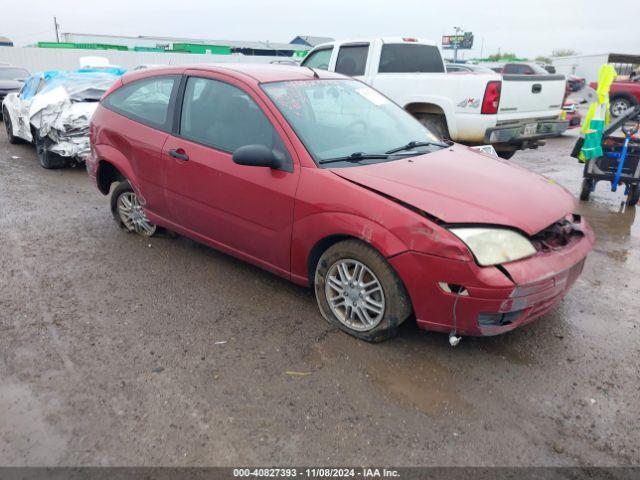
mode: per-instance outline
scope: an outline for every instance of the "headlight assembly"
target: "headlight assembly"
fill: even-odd
[[[534,255],[536,251],[533,245],[527,238],[520,234],[511,230],[496,228],[453,228],[449,230],[464,242],[475,257],[478,264],[482,266],[487,266],[500,264],[514,261]]]

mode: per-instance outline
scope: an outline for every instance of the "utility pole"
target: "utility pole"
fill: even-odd
[[[53,17],[54,21],[54,25],[56,38],[56,42],[60,43],[59,34],[59,25],[55,16]]]
[[[461,32],[464,30],[461,28],[456,26],[455,28],[454,26],[454,40],[455,38],[454,45],[454,63],[457,63],[457,55],[459,43],[458,40],[458,36],[459,32]]]

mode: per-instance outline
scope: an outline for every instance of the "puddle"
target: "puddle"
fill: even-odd
[[[390,397],[390,401],[398,401],[433,416],[468,413],[473,409],[456,391],[452,372],[441,364],[428,352],[429,346],[424,343],[422,336],[414,342],[410,339],[397,339],[381,344],[368,344],[354,339],[341,332],[331,332],[314,346],[308,360],[317,369],[328,367],[333,368],[342,363],[363,370],[375,388],[386,397]]]

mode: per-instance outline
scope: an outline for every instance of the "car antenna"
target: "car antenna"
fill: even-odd
[[[315,79],[320,79],[320,77],[316,71],[311,67],[307,66],[307,68],[311,70]]]

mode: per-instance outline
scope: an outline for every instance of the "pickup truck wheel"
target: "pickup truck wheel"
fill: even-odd
[[[133,232],[145,237],[152,237],[156,232],[157,226],[149,221],[146,216],[135,192],[128,181],[123,181],[117,185],[112,194],[110,199],[112,213],[116,221],[122,228],[128,232]]]
[[[357,338],[371,342],[379,342],[395,336],[398,326],[410,315],[412,308],[408,295],[402,282],[386,260],[380,253],[366,243],[355,239],[340,242],[332,246],[324,252],[319,261],[315,272],[314,287],[316,298],[323,317],[331,324]]]
[[[620,116],[628,109],[632,106],[632,101],[628,97],[624,96],[617,96],[612,99],[610,103],[610,112],[612,117],[616,118]]]
[[[38,160],[41,166],[46,169],[55,169],[64,168],[67,164],[67,160],[64,158],[48,150],[51,144],[51,140],[47,137],[42,138],[36,130],[34,138],[35,142]]]
[[[10,144],[16,144],[20,143],[20,139],[13,135],[13,128],[12,124],[11,119],[6,109],[7,108],[3,108],[2,113],[3,122],[4,122],[8,140]]]
[[[515,155],[516,151],[517,150],[501,150],[503,151],[497,150],[496,152],[499,157],[505,159],[510,159]]]
[[[414,115],[417,120],[435,134],[439,137],[443,139],[448,139],[450,138],[446,121],[446,118],[442,115],[437,114],[415,113]]]

